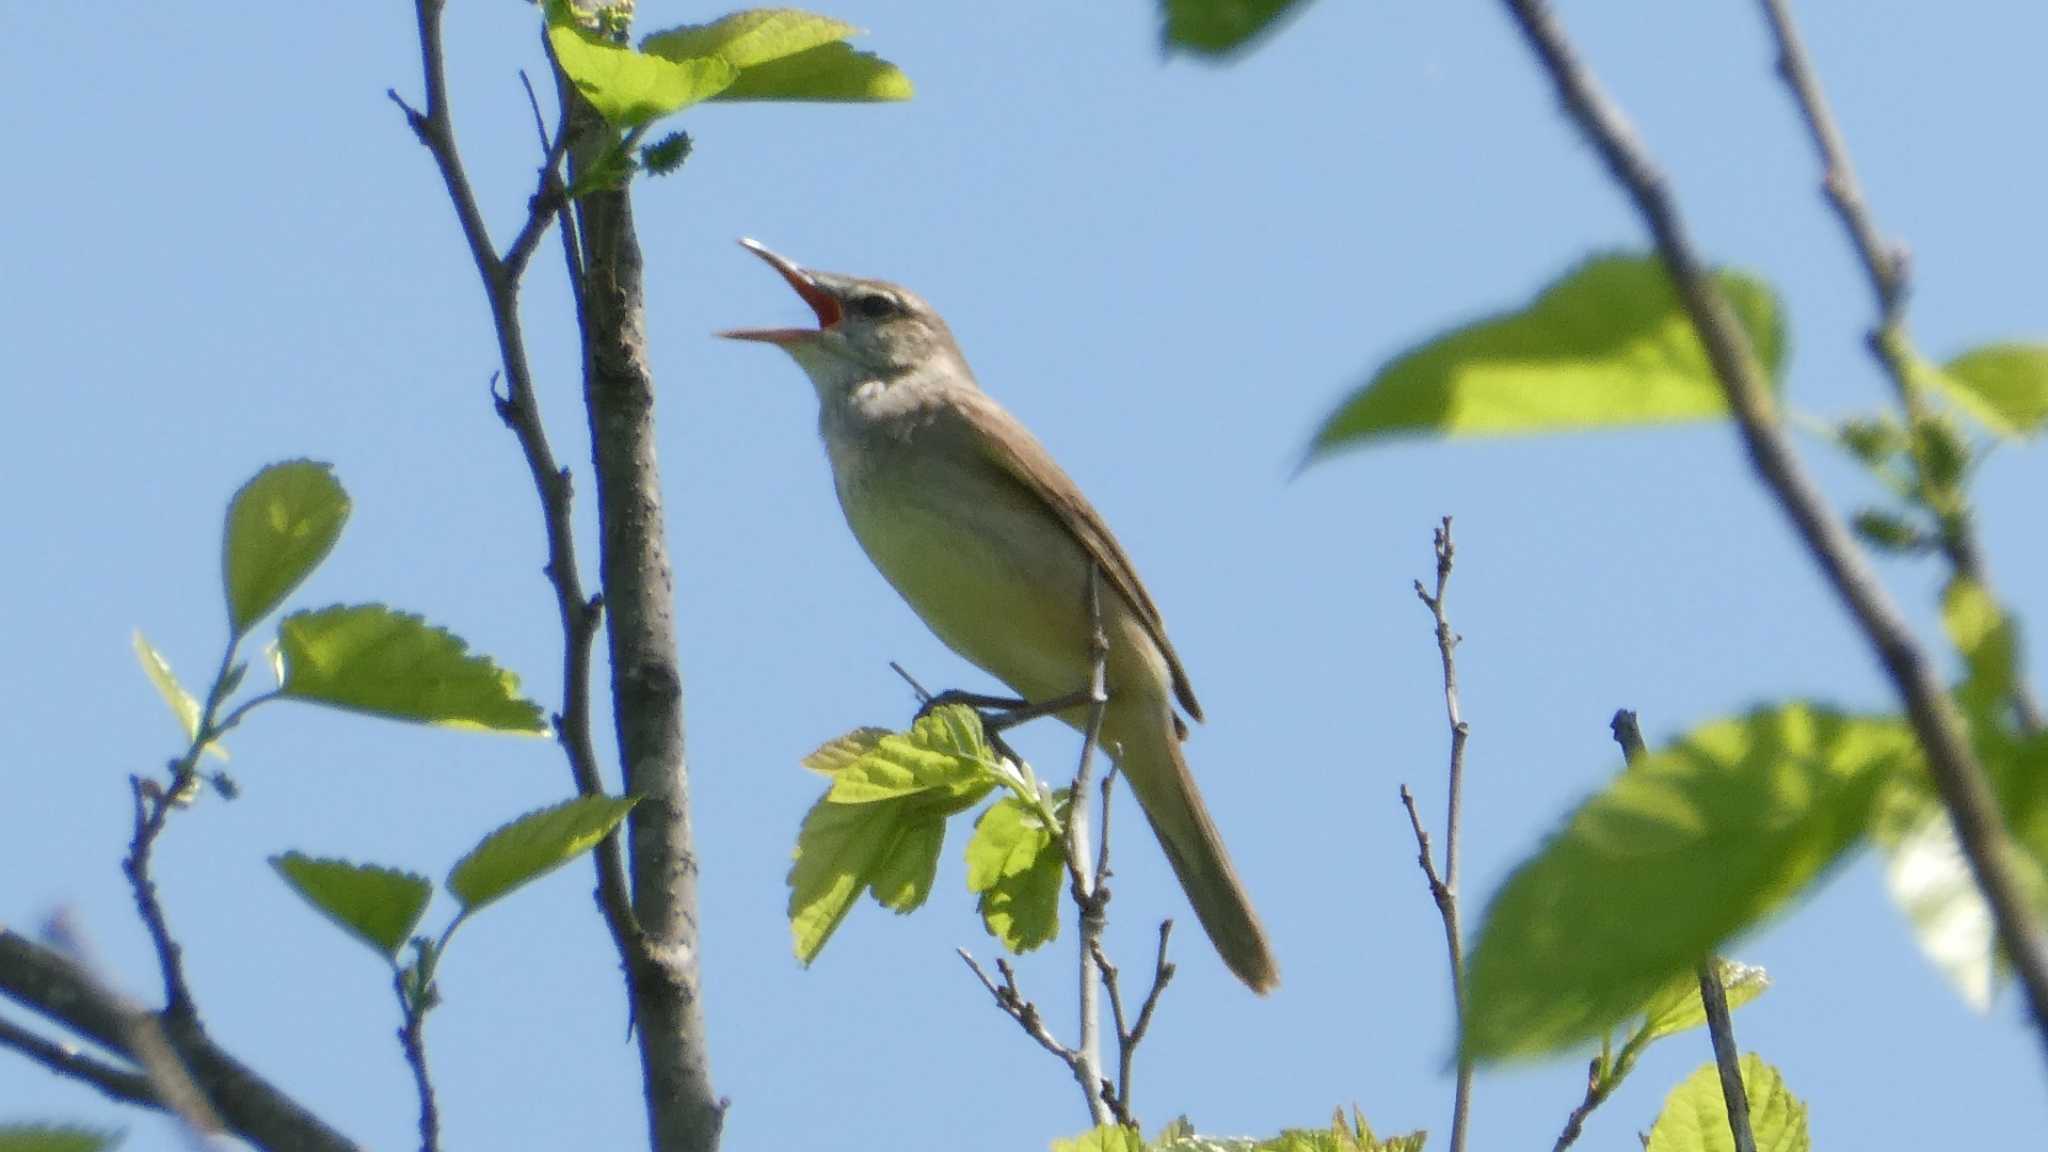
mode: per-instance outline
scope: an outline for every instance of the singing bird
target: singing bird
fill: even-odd
[[[1091,677],[1089,587],[1098,572],[1101,621],[1108,645],[1101,741],[1135,794],[1209,938],[1232,973],[1262,994],[1278,983],[1269,943],[1183,758],[1177,706],[1198,721],[1202,713],[1153,600],[1102,518],[1035,437],[979,387],[944,320],[918,296],[893,283],[808,270],[749,239],[742,244],[777,270],[816,315],[818,328],[738,329],[721,335],[776,345],[809,375],[820,403],[819,423],[845,519],[875,567],[944,643],[1033,703],[1054,701],[1086,688]],[[1086,708],[1059,713],[1070,726],[1084,727]]]

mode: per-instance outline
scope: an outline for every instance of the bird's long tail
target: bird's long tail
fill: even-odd
[[[1278,984],[1278,975],[1269,942],[1187,767],[1170,714],[1161,705],[1159,717],[1128,717],[1134,722],[1114,725],[1121,748],[1119,767],[1145,813],[1205,931],[1229,969],[1256,993],[1265,994]]]

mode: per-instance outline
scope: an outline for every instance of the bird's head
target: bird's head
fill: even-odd
[[[960,357],[946,322],[917,295],[892,283],[806,269],[749,238],[740,243],[775,269],[814,312],[818,327],[739,329],[719,333],[726,338],[764,342],[784,349],[803,367],[822,394],[869,380],[892,381],[932,367],[952,367]]]

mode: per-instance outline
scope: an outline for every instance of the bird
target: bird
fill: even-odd
[[[943,643],[1032,703],[1056,702],[1090,685],[1091,594],[1108,647],[1100,741],[1137,799],[1203,928],[1230,972],[1260,995],[1279,982],[1271,946],[1181,752],[1185,726],[1176,708],[1199,721],[1202,711],[1152,598],[1103,518],[1037,439],[980,387],[943,317],[915,293],[890,282],[808,269],[747,238],[743,246],[774,268],[815,314],[817,327],[735,329],[720,336],[776,346],[793,358],[811,380],[819,402],[819,426],[844,518],[873,565]],[[1085,703],[1056,714],[1072,727],[1084,728],[1089,710]]]

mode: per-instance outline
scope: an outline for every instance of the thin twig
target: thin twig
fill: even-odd
[[[600,600],[583,592],[572,527],[573,491],[569,472],[557,464],[536,399],[517,302],[523,259],[516,266],[495,254],[453,134],[441,44],[441,0],[415,0],[426,94],[426,111],[415,110],[393,91],[388,97],[405,112],[410,128],[428,151],[441,176],[485,288],[500,349],[506,389],[497,400],[497,413],[516,437],[541,505],[547,552],[546,575],[553,590],[563,635],[563,708],[555,727],[580,795],[604,793],[591,728],[590,691],[591,649],[602,621]],[[640,946],[618,834],[614,831],[594,851],[599,903],[630,978]],[[561,205],[536,199],[520,236],[539,235]],[[551,178],[559,182],[560,154],[570,136],[564,128],[548,146],[542,173],[543,191]]]
[[[1076,771],[1070,787],[1064,839],[1073,895],[1078,911],[1078,994],[1079,1036],[1075,1074],[1087,1098],[1092,1123],[1099,1127],[1115,1120],[1102,1088],[1100,1038],[1099,982],[1101,975],[1098,963],[1110,889],[1093,867],[1088,840],[1089,795],[1093,759],[1107,702],[1106,683],[1107,638],[1103,633],[1099,569],[1090,565],[1088,585],[1090,682],[1087,690],[1088,712]]]
[[[1134,1022],[1128,1024],[1116,966],[1112,964],[1098,941],[1092,951],[1110,1001],[1118,1043],[1118,1073],[1113,1093],[1105,1086],[1105,1097],[1117,1123],[1135,1129],[1140,1126],[1132,1105],[1132,1080],[1135,1055],[1147,1032],[1161,996],[1176,972],[1176,966],[1168,960],[1168,945],[1173,922],[1169,919],[1161,921],[1152,983]]]
[[[1912,375],[1912,358],[1903,315],[1911,287],[1911,264],[1904,246],[1884,241],[1856,175],[1846,143],[1830,110],[1801,37],[1784,0],[1760,0],[1778,50],[1777,70],[1791,91],[1823,167],[1822,187],[1826,200],[1842,224],[1862,264],[1873,292],[1877,316],[1866,342],[1889,379],[1916,433],[1913,444],[1919,446],[1918,431],[1926,414],[1923,396]],[[1939,543],[1958,576],[1992,590],[1973,521],[1966,506],[1943,510]],[[2043,715],[2022,667],[2015,669],[2012,695],[2015,711],[2028,732],[2041,730]],[[1924,462],[1916,451],[1914,459],[1925,480]]]
[[[355,1152],[357,1146],[224,1050],[196,1027],[155,1029],[207,1102],[231,1131],[255,1147],[274,1150],[289,1149],[311,1152]],[[0,995],[71,1031],[102,1048],[147,1066],[145,1055],[137,1051],[136,1019],[157,1020],[106,988],[64,953],[0,926]],[[161,1082],[151,1077],[152,1092],[162,1099]]]
[[[0,1046],[13,1049],[55,1074],[91,1085],[116,1102],[160,1110],[164,1108],[147,1075],[124,1069],[86,1054],[74,1045],[53,1041],[0,1017]]]
[[[435,1093],[428,1070],[423,1028],[426,1011],[431,1004],[409,994],[407,972],[402,968],[394,970],[394,989],[404,1018],[397,1034],[413,1077],[419,1104],[418,1126],[421,1142],[421,1152],[439,1152],[439,1117]]]
[[[1432,614],[1441,666],[1450,743],[1444,868],[1440,874],[1433,860],[1429,839],[1412,793],[1404,783],[1399,791],[1418,846],[1418,860],[1444,926],[1458,1035],[1463,1035],[1466,1006],[1465,965],[1457,893],[1464,754],[1470,728],[1463,718],[1456,672],[1455,649],[1461,640],[1450,624],[1446,607],[1448,585],[1455,557],[1451,517],[1445,516],[1434,533],[1435,589],[1433,593],[1418,580],[1413,586],[1417,596]],[[1473,1079],[1473,1063],[1461,1042],[1457,1060],[1451,1133],[1448,1144],[1449,1152],[1464,1152]]]
[[[1697,967],[1697,978],[1728,1117],[1730,1129],[1737,1152],[1756,1152],[1746,1092],[1741,1076],[1738,1049],[1734,1038],[1731,1015],[1717,957],[1709,956]],[[1647,753],[1636,712],[1625,708],[1617,711],[1610,722],[1611,733],[1624,752],[1625,764],[1637,765]]]
[[[1086,1092],[1091,1087],[1078,1051],[1062,1044],[1045,1026],[1037,1006],[1022,995],[1017,986],[1013,968],[1004,960],[999,958],[996,963],[1004,982],[999,986],[964,947],[955,950],[1001,1009],[1017,1023],[1029,1036],[1066,1065]],[[1100,1095],[1099,1089],[1090,1095]]]
[[[1569,1115],[1563,1129],[1554,1144],[1552,1152],[1564,1152],[1580,1137],[1585,1120],[1606,1100],[1618,1081],[1610,1077],[1603,1077],[1602,1061],[1597,1058],[1589,1063],[1586,1092],[1581,1102]]]
[[[1741,1075],[1740,1054],[1733,1035],[1731,1015],[1717,960],[1710,958],[1698,968],[1699,987],[1736,1152],[1756,1152],[1746,1091]]]
[[[183,971],[181,948],[172,935],[150,871],[154,846],[174,805],[170,797],[183,789],[175,779],[170,793],[158,791],[151,782],[130,776],[133,805],[133,828],[129,851],[123,863],[137,909],[149,935],[157,959],[166,1000],[164,1011],[166,1019],[184,1024],[196,1021],[196,1009]]]
[[[1647,225],[1726,394],[1754,466],[1880,660],[1903,701],[1937,787],[2026,994],[2044,1052],[2048,1050],[2048,948],[2017,878],[2016,851],[2002,823],[1987,777],[1969,745],[1962,721],[1930,662],[1859,546],[1798,461],[1776,418],[1763,369],[1745,333],[1696,252],[1666,183],[1620,112],[1582,64],[1543,0],[1505,0],[1506,6],[1555,85],[1566,109],[1631,199]]]

